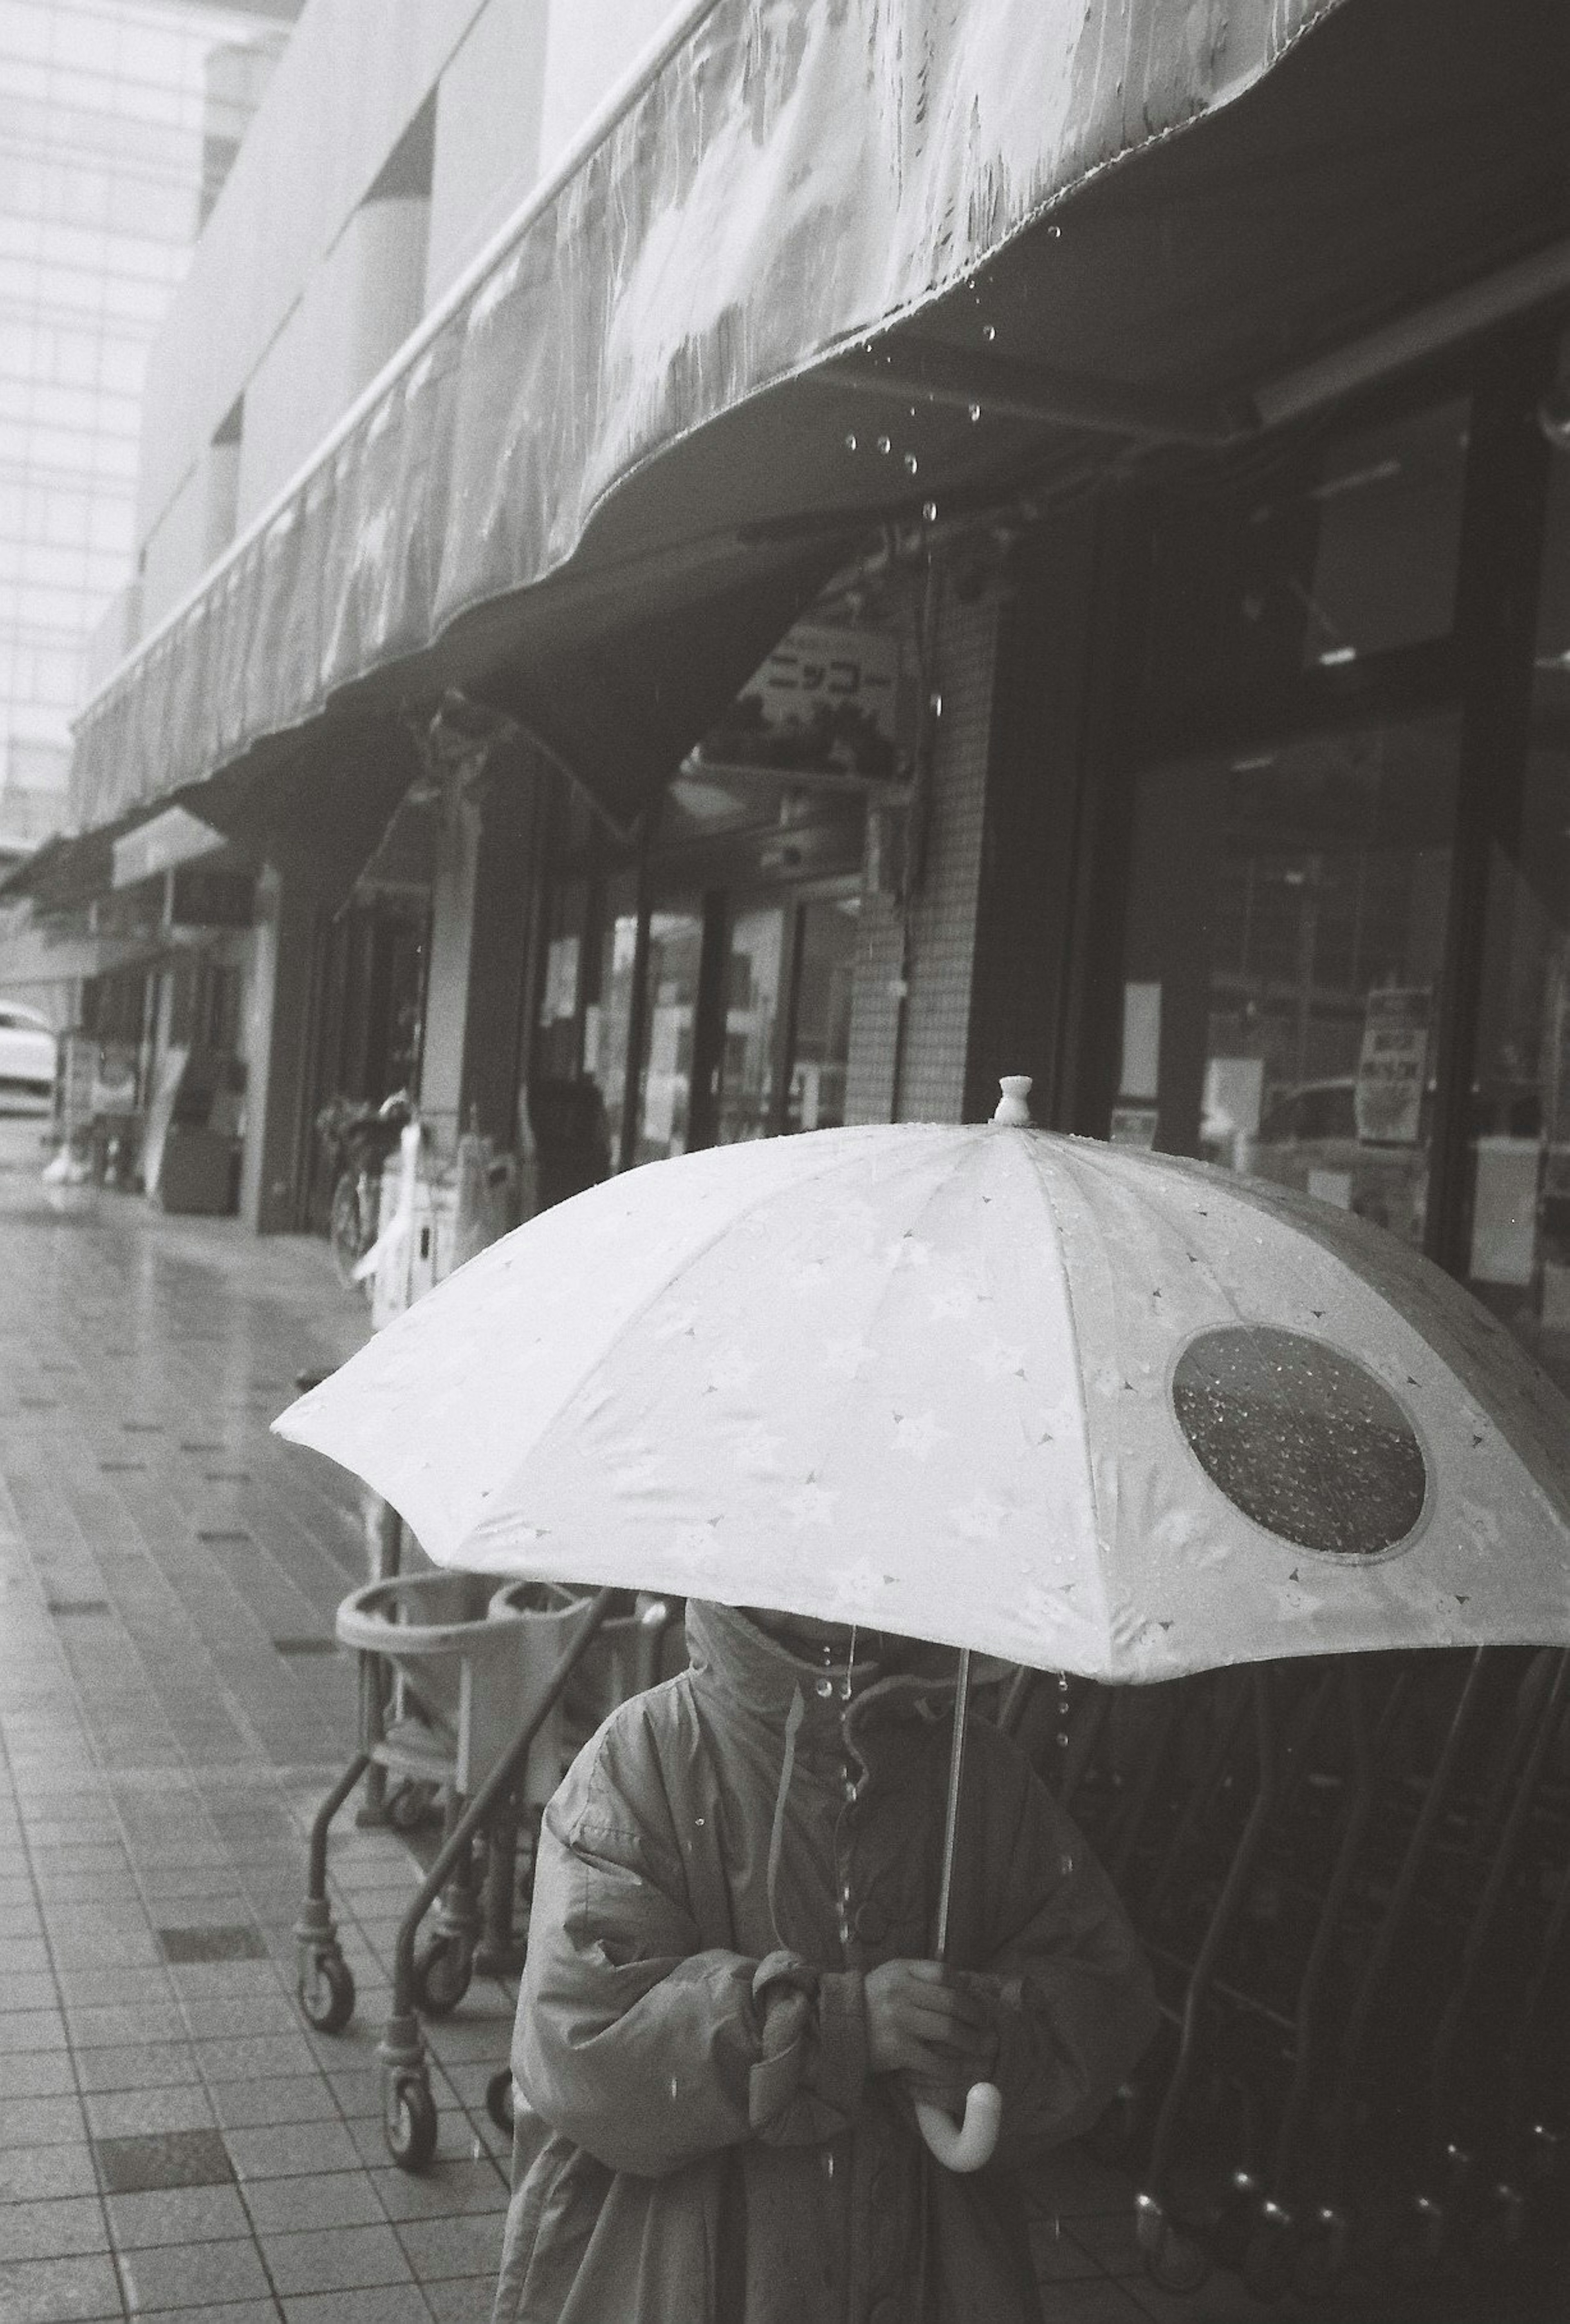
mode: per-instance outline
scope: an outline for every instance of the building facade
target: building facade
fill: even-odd
[[[13,0],[0,14],[0,207],[5,241],[0,304],[0,851],[14,861],[65,821],[72,716],[134,639],[138,540],[134,515],[140,424],[148,353],[278,52],[299,0]]]

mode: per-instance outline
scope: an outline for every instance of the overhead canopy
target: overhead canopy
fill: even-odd
[[[1052,484],[1150,444],[1224,442],[1259,425],[1251,392],[1287,367],[1514,262],[1535,263],[1570,230],[1564,157],[1570,101],[1561,0],[1520,0],[1503,24],[1464,0],[716,0],[567,179],[524,209],[508,243],[349,428],[89,706],[78,732],[78,819],[95,825],[226,770],[231,782],[346,714],[387,713],[458,684],[522,717],[618,818],[626,818],[740,685],[857,536],[880,519],[947,512],[1015,477]]]

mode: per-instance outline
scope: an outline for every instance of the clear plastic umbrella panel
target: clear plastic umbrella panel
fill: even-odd
[[[338,1460],[386,1497],[438,1562],[487,1573],[715,1597],[919,1637],[963,1650],[948,1824],[957,1816],[970,1651],[1100,1681],[1146,1682],[1280,1656],[1471,1644],[1570,1642],[1570,1408],[1490,1314],[1428,1262],[1351,1215],[1197,1165],[1031,1130],[1017,1083],[988,1125],[854,1128],[708,1151],[629,1172],[536,1219],[474,1260],[280,1418],[280,1433]],[[967,2168],[986,2144],[979,2134],[945,2156]]]

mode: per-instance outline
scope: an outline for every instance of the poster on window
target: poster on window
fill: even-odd
[[[1367,997],[1363,1033],[1353,1091],[1355,1131],[1361,1143],[1414,1145],[1420,1140],[1429,1038],[1431,992],[1428,987],[1395,987],[1371,991]]]

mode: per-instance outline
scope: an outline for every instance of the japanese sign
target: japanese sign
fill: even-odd
[[[790,773],[853,774],[891,779],[896,773],[900,659],[899,640],[880,632],[798,627],[791,630],[703,742],[695,756],[695,765]]]
[[[1363,1035],[1353,1091],[1355,1133],[1362,1143],[1414,1144],[1419,1141],[1428,1046],[1431,998],[1429,988],[1390,988],[1370,991],[1367,999]]]

